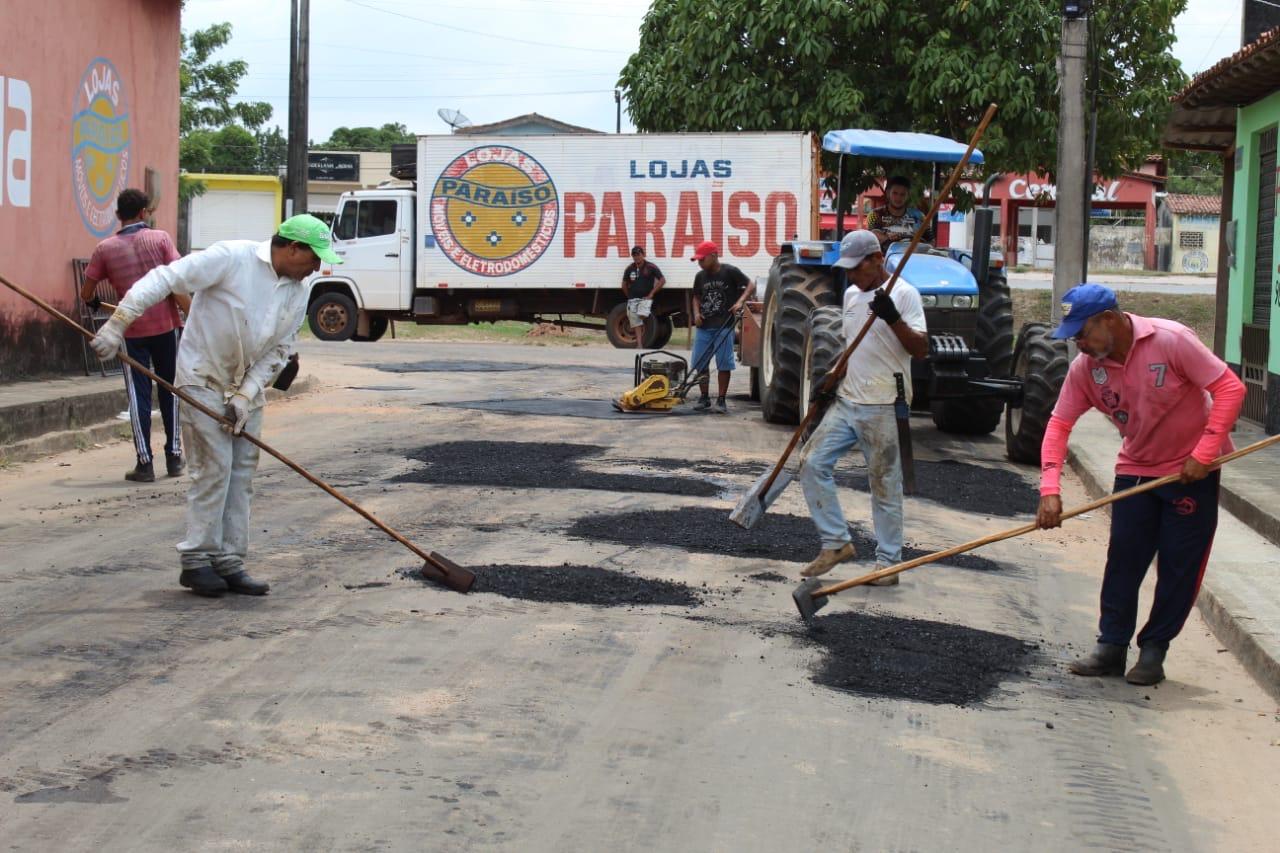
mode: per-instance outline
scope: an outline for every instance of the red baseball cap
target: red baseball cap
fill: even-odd
[[[718,255],[720,251],[716,243],[708,240],[702,242],[697,246],[691,261],[698,261],[710,255],[714,254]]]

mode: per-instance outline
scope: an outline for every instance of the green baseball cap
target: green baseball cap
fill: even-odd
[[[331,249],[330,234],[330,227],[321,220],[309,214],[300,214],[283,221],[278,229],[278,235],[292,241],[302,243],[310,247],[321,260],[330,264],[342,264],[343,260]]]

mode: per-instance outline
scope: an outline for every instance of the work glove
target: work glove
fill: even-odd
[[[101,300],[95,293],[92,297],[85,301],[85,303],[90,310],[95,313],[99,311],[101,307]]]
[[[901,320],[901,315],[889,294],[882,289],[878,289],[875,293],[871,304],[872,312],[891,326]]]
[[[124,350],[124,331],[128,325],[118,313],[105,323],[91,341],[90,345],[99,358],[105,361],[118,356],[120,352]]]
[[[226,405],[225,412],[226,418],[232,422],[233,426],[221,425],[223,430],[237,436],[241,435],[249,417],[250,406],[251,402],[248,397],[237,393],[230,398]]]

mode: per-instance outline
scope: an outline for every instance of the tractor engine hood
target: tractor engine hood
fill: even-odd
[[[916,254],[909,259],[900,277],[924,295],[969,295],[977,297],[978,291],[976,279],[964,265],[950,258],[936,255]],[[897,267],[902,257],[902,252],[895,252],[891,249],[884,265],[891,274]]]

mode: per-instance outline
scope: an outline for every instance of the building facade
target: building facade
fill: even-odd
[[[0,27],[4,32],[4,50],[0,52],[0,255],[5,276],[68,313],[75,314],[72,260],[89,256],[98,242],[115,231],[114,198],[126,187],[145,188],[159,202],[154,225],[174,232],[177,212],[180,0],[115,0],[109,3],[84,3],[73,0],[0,0]],[[80,339],[12,292],[0,286],[0,381],[83,369]]]

